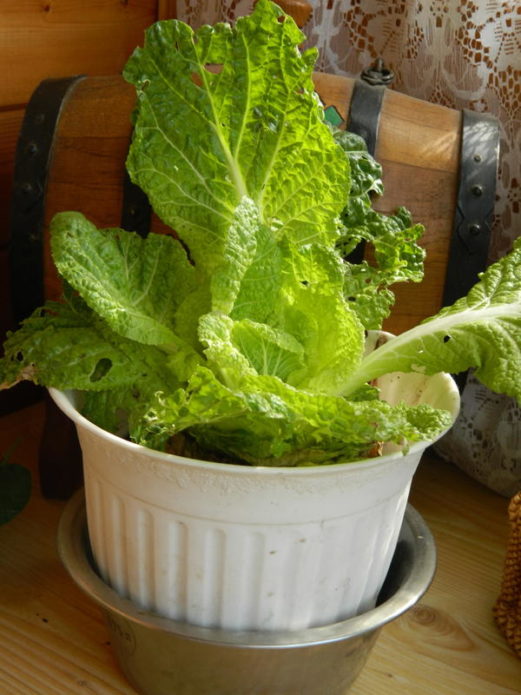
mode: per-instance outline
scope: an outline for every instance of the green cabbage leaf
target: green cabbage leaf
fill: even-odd
[[[160,449],[175,449],[181,439],[205,456],[258,465],[307,465],[349,461],[372,455],[382,441],[407,448],[410,442],[433,439],[451,424],[451,414],[427,406],[391,405],[380,398],[373,380],[387,372],[457,372],[472,367],[487,386],[520,398],[521,290],[521,247],[487,270],[471,293],[429,320],[365,355],[367,329],[380,329],[394,302],[393,283],[422,279],[424,253],[418,242],[423,230],[403,208],[388,216],[373,209],[373,197],[382,192],[381,170],[359,137],[328,126],[311,78],[317,52],[298,49],[304,37],[291,18],[268,0],[258,0],[252,14],[230,25],[203,26],[195,32],[177,19],[158,22],[147,31],[145,42],[129,59],[123,75],[137,90],[133,138],[126,165],[132,179],[145,191],[156,213],[173,232],[142,237],[116,228],[99,229],[78,212],[61,212],[51,222],[51,251],[64,285],[63,302],[48,302],[7,337],[0,365],[0,387],[8,387],[25,378],[46,386],[80,390],[84,414],[101,427],[119,433],[123,421],[132,440]],[[367,259],[355,265],[348,256],[362,241],[369,248]]]
[[[133,180],[147,193],[157,214],[185,241],[196,265],[212,274],[221,264],[226,239],[237,207],[244,197],[249,197],[258,209],[261,221],[272,229],[277,239],[285,237],[295,242],[329,243],[338,233],[338,221],[349,185],[349,162],[330,135],[320,102],[315,95],[312,74],[317,55],[315,49],[300,53],[298,47],[305,38],[294,22],[272,3],[262,0],[250,16],[239,18],[233,28],[227,24],[201,27],[196,33],[186,24],[174,20],[155,23],[147,32],[144,47],[136,50],[125,67],[124,77],[136,87],[138,101],[133,140],[126,166]]]
[[[514,397],[521,402],[521,238],[515,241],[513,250],[482,273],[478,282],[465,297],[460,298],[452,305],[444,308],[437,314],[381,346],[365,357],[344,384],[344,396],[355,390],[363,384],[383,374],[396,371],[432,374],[442,371],[457,373],[473,368],[475,376],[492,390]]]

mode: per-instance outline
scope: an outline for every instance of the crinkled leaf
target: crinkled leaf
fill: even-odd
[[[383,193],[381,167],[367,151],[366,144],[358,135],[332,128],[333,136],[343,149],[350,162],[351,186],[342,217],[344,227],[342,236],[337,245],[345,258],[362,242],[369,242],[372,259],[370,263],[346,264],[345,295],[366,329],[378,329],[389,314],[395,296],[389,288],[394,283],[405,281],[419,282],[423,277],[424,250],[417,243],[424,230],[421,225],[413,225],[408,212],[402,207],[393,215],[386,215],[373,209],[371,196]]]
[[[362,137],[349,131],[332,128],[334,139],[342,148],[346,154],[350,163],[351,179],[351,186],[349,192],[349,202],[357,199],[362,200],[365,206],[370,206],[371,202],[370,198],[371,194],[381,195],[383,192],[382,167],[369,153],[365,142]]]
[[[356,312],[366,329],[380,329],[384,319],[389,315],[394,299],[394,293],[388,288],[395,283],[406,281],[420,282],[423,277],[423,263],[425,252],[417,243],[423,232],[422,225],[411,225],[409,215],[404,209],[400,209],[395,216],[387,216],[368,209],[351,239],[353,229],[348,230],[348,248],[351,248],[352,239],[369,241],[373,258],[371,263],[364,261],[359,264],[346,263],[344,292],[350,303],[351,308]],[[344,250],[341,243],[338,248]]]
[[[297,247],[289,243],[284,248],[283,265],[283,283],[277,309],[277,316],[280,327],[295,338],[304,348],[304,367],[289,375],[288,380],[292,385],[322,393],[334,394],[338,392],[345,379],[357,365],[363,352],[364,338],[363,328],[357,316],[350,308],[343,295],[344,272],[341,259],[334,249],[315,244]]]
[[[270,374],[285,380],[294,371],[302,368],[304,363],[304,351],[302,345],[290,334],[262,323],[257,323],[248,319],[234,320],[223,314],[213,313],[202,317],[200,323],[200,336],[202,343],[206,346],[205,355],[213,370],[230,386],[240,388],[246,374]]]
[[[211,371],[201,367],[194,373],[187,388],[179,390],[172,396],[158,394],[154,405],[146,415],[140,428],[135,434],[137,441],[154,446],[164,446],[169,438],[186,429],[204,447],[259,465],[303,465],[314,463],[331,462],[339,458],[344,462],[368,455],[372,443],[380,440],[393,441],[403,444],[437,434],[450,423],[450,414],[424,406],[411,407],[403,406],[392,407],[382,401],[350,402],[338,397],[322,396],[292,388],[274,376],[247,376],[243,382],[243,390],[231,390],[219,382]]]
[[[346,299],[364,327],[368,330],[376,330],[381,328],[384,319],[388,317],[395,300],[394,293],[385,286],[381,287],[381,273],[378,269],[364,261],[358,264],[347,264],[345,270],[345,281],[344,290]]]
[[[349,183],[349,161],[331,136],[311,79],[316,53],[313,49],[302,54],[296,49],[304,38],[294,21],[268,0],[258,0],[252,15],[240,18],[233,27],[226,24],[202,27],[196,32],[178,20],[159,21],[147,31],[144,48],[137,49],[125,67],[124,76],[137,87],[138,101],[133,141],[127,163],[132,178],[146,192],[159,216],[181,235],[196,264],[211,273],[220,265],[226,241],[226,231],[232,223],[235,209],[245,195],[257,203],[262,221],[282,236],[306,242],[311,239],[330,240],[337,235],[337,222]]]
[[[204,348],[204,353],[209,365],[225,384],[231,388],[239,388],[244,375],[248,373],[255,374],[255,369],[248,359],[232,341],[232,332],[234,324],[234,320],[224,314],[213,312],[201,317],[199,323],[199,338]]]
[[[381,171],[358,138],[349,134],[331,134],[310,79],[316,52],[298,52],[303,36],[294,23],[267,0],[259,0],[252,15],[230,26],[203,27],[196,32],[178,21],[159,22],[147,32],[145,46],[134,53],[124,73],[138,91],[133,141],[127,164],[132,178],[144,189],[157,213],[178,233],[182,242],[153,234],[145,240],[121,230],[97,230],[80,216],[69,213],[55,219],[52,232],[54,253],[61,275],[81,297],[68,290],[64,305],[48,304],[7,341],[0,379],[9,384],[25,378],[61,388],[83,389],[85,413],[101,426],[115,430],[123,413],[132,439],[163,448],[178,433],[230,458],[265,465],[305,465],[366,457],[375,442],[388,441],[402,444],[435,436],[451,422],[448,414],[425,407],[389,406],[368,383],[382,373],[399,370],[454,371],[472,366],[487,385],[520,397],[521,288],[519,245],[512,256],[488,271],[469,297],[364,358],[364,328],[378,328],[393,302],[391,283],[421,278],[423,253],[417,242],[422,229],[402,209],[390,217],[372,210],[371,195],[381,193]],[[344,264],[341,258],[362,240],[369,242],[368,261],[356,267]]]
[[[201,317],[198,336],[205,347],[205,355],[226,383],[240,385],[243,372],[270,374],[287,380],[290,384],[324,393],[336,394],[346,377],[361,358],[364,342],[363,329],[355,313],[350,310],[343,296],[343,268],[341,259],[335,250],[317,244],[299,245],[288,242],[278,246],[280,256],[280,288],[271,310],[269,324],[244,319],[234,320],[218,312]]]
[[[125,339],[115,333],[85,306],[78,302],[73,305],[48,301],[43,310],[39,310],[26,320],[18,331],[10,335],[5,343],[5,350],[3,378],[9,386],[29,376],[35,383],[62,389],[66,388],[95,391],[149,383],[158,388],[166,383],[177,384],[174,376],[165,367],[168,357],[161,349]]]
[[[78,291],[89,306],[101,316],[114,331],[127,338],[151,345],[165,344],[177,341],[174,331],[174,321],[176,309],[196,284],[196,273],[180,243],[168,236],[155,234],[143,239],[136,234],[117,229],[105,229],[99,230],[80,213],[67,212],[55,215],[51,227],[51,239],[53,258],[60,274]]]
[[[290,375],[304,367],[304,347],[290,334],[261,323],[256,323],[245,319],[240,321],[234,321],[231,332],[231,340],[254,368],[258,374],[276,376],[283,380],[287,380]]]
[[[245,197],[237,207],[232,222],[227,228],[225,236],[222,261],[216,268],[212,276],[211,283],[212,310],[227,313],[231,312],[241,288],[241,284],[245,274],[251,265],[256,254],[257,246],[257,236],[260,224],[258,207],[250,199]]]
[[[102,391],[83,391],[82,396],[81,411],[84,416],[99,427],[120,436],[126,437],[132,433],[136,422],[140,422],[148,410],[158,388],[159,384],[153,380],[148,380]]]
[[[282,249],[267,226],[260,225],[257,231],[255,256],[243,276],[239,292],[230,315],[235,319],[248,318],[257,322],[268,322],[273,319],[273,314],[279,298],[282,281]]]
[[[180,340],[194,349],[194,356],[200,349],[198,334],[198,327],[199,317],[210,311],[211,307],[211,300],[210,283],[201,277],[200,282],[185,298],[175,312],[175,318],[174,320],[176,333]]]
[[[133,397],[134,387],[131,384],[101,391],[86,391],[82,393],[81,404],[81,413],[89,420],[100,427],[110,432],[116,433],[122,436],[126,436],[128,429],[128,420],[129,414],[135,407],[138,399]]]
[[[521,240],[517,240],[513,251],[490,267],[481,275],[480,280],[467,295],[415,327],[390,340],[366,357],[345,384],[344,393],[348,393],[361,385],[385,373],[396,371],[413,371],[430,374],[442,371],[457,373],[472,367],[480,380],[491,389],[521,399]]]

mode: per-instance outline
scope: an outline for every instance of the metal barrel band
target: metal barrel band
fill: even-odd
[[[457,198],[453,232],[450,249],[444,290],[443,305],[450,305],[458,298],[467,294],[478,278],[479,273],[485,269],[488,255],[495,200],[499,155],[499,125],[497,119],[490,115],[463,109],[458,193]]]
[[[9,254],[13,318],[17,324],[44,302],[43,231],[46,185],[56,127],[64,104],[74,87],[85,76],[77,75],[71,77],[45,80],[35,89],[26,109],[17,145],[11,208]]]

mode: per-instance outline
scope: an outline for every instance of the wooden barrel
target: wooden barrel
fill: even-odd
[[[18,148],[13,205],[12,255],[13,283],[12,292],[16,318],[23,317],[46,296],[55,299],[61,291],[49,254],[48,227],[53,214],[63,210],[79,210],[100,226],[122,226],[143,229],[149,222],[146,201],[126,182],[124,164],[131,136],[130,116],[134,103],[134,88],[117,76],[76,78],[66,81],[47,81],[41,84],[28,107]],[[458,111],[418,100],[386,88],[381,100],[375,156],[383,166],[384,195],[374,203],[377,209],[389,213],[402,205],[409,209],[415,221],[425,225],[426,231],[422,243],[427,252],[425,279],[421,284],[403,284],[396,286],[397,302],[387,328],[398,333],[437,311],[447,295],[446,276],[449,255],[458,250],[452,273],[456,279],[464,277],[467,284],[473,282],[476,274],[486,264],[487,234],[494,196],[495,168],[485,185],[474,182],[484,161],[478,137],[468,139],[475,147],[470,158],[478,171],[462,169],[463,114]],[[354,79],[318,73],[315,77],[316,88],[326,107],[333,107],[345,123],[349,120],[352,96],[357,84]],[[481,205],[477,213],[482,219],[461,216],[462,192]],[[162,223],[152,214],[149,227],[153,231],[165,231]],[[41,143],[46,137],[48,153]],[[492,149],[492,156],[497,158],[497,150]],[[361,102],[362,120],[365,101]],[[464,268],[470,258],[470,270]]]

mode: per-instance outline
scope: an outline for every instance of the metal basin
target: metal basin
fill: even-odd
[[[200,627],[160,617],[142,610],[110,588],[96,573],[88,541],[83,493],[79,493],[72,498],[63,513],[58,532],[58,546],[62,561],[77,585],[99,605],[105,616],[117,659],[128,680],[142,695],[344,695],[360,672],[382,627],[412,607],[428,588],[435,572],[436,554],[434,540],[422,517],[408,505],[394,557],[375,609],[341,622],[291,632],[255,631],[231,631]]]

